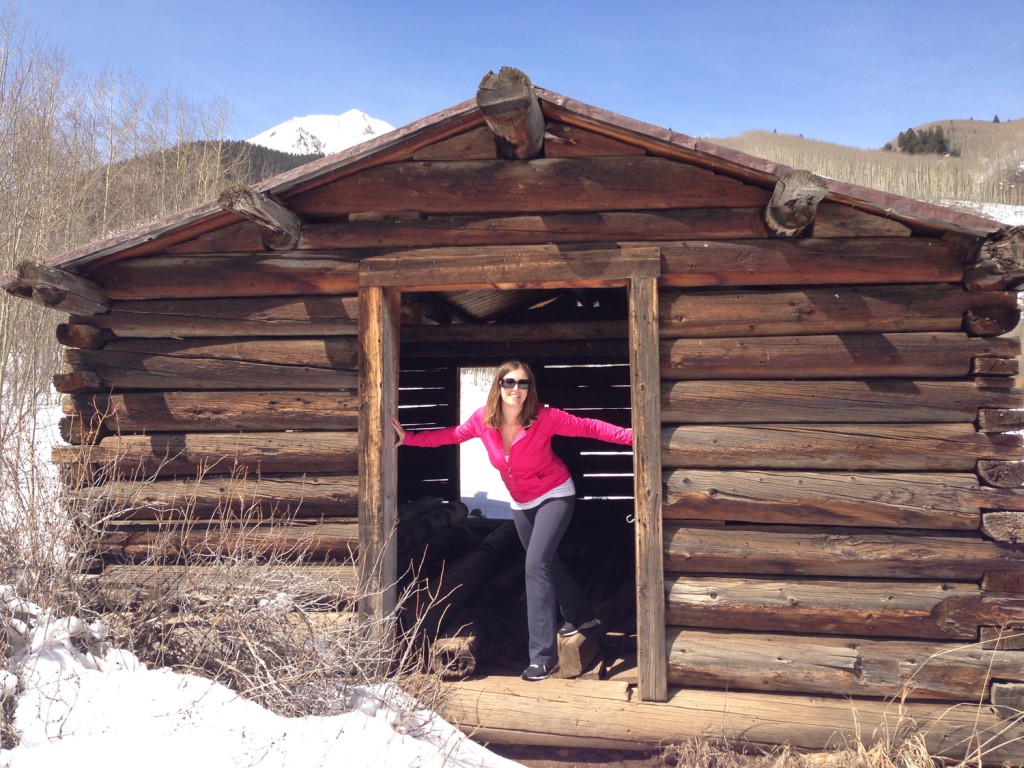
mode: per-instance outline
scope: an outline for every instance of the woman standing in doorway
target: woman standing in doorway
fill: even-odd
[[[530,664],[521,675],[524,680],[543,680],[558,671],[557,635],[570,636],[597,623],[593,610],[566,566],[558,557],[557,548],[570,522],[575,504],[575,487],[566,465],[552,452],[551,441],[554,435],[592,438],[623,445],[632,445],[632,430],[595,419],[582,418],[539,404],[533,373],[527,364],[514,360],[502,364],[497,370],[485,404],[461,425],[433,431],[407,432],[396,418],[392,418],[398,445],[433,447],[464,442],[475,437],[482,439],[492,465],[498,470],[512,498],[513,519],[520,539],[526,551],[526,586]],[[556,634],[556,609],[560,609],[564,622]]]

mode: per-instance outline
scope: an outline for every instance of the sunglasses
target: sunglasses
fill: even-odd
[[[512,378],[504,378],[500,380],[500,386],[504,389],[510,390],[517,386],[520,390],[525,391],[529,390],[531,383],[529,379],[521,379],[517,380]]]

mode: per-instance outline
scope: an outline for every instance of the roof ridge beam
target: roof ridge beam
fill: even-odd
[[[828,183],[822,178],[806,170],[794,170],[789,172],[777,182],[772,197],[765,210],[765,221],[770,233],[777,237],[789,238],[803,234],[813,223],[818,205],[828,192]]]
[[[502,67],[498,73],[490,72],[481,80],[476,97],[477,104],[487,124],[495,136],[499,152],[505,159],[527,160],[541,157],[543,153],[545,122],[536,90],[526,74],[514,67]]]

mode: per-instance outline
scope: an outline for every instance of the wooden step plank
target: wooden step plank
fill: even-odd
[[[984,757],[986,764],[1020,764],[1024,759],[1024,725],[1003,721],[984,704],[947,705],[911,702],[899,707],[888,701],[832,696],[814,696],[672,688],[668,702],[645,703],[630,695],[628,684],[605,681],[548,679],[542,687],[510,676],[475,677],[446,686],[447,716],[465,732],[482,741],[494,743],[637,749],[659,749],[668,744],[708,738],[721,739],[733,745],[786,745],[802,751],[830,751],[847,739],[863,744],[866,749],[906,729],[921,736],[930,754],[955,760],[975,760],[978,741],[988,744]]]

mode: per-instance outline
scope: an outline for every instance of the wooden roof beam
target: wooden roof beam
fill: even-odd
[[[805,232],[812,223],[816,214],[818,205],[828,191],[827,181],[806,170],[796,170],[788,173],[777,182],[773,195],[765,211],[765,219],[769,232],[777,237],[795,237]]]
[[[85,277],[64,270],[30,262],[23,262],[16,267],[17,280],[5,288],[12,294],[25,298],[30,298],[34,303],[47,308],[55,309],[77,315],[95,315],[106,314],[110,308],[110,300],[103,288],[97,283]]]
[[[487,123],[494,134],[500,154],[507,159],[525,160],[538,158],[543,154],[545,123],[537,93],[532,83],[525,73],[513,67],[502,67],[498,73],[490,72],[482,79],[476,97],[477,104]]]
[[[232,187],[223,191],[218,198],[218,204],[223,208],[239,214],[259,225],[264,231],[263,244],[271,250],[289,250],[296,247],[300,237],[302,221],[298,215],[265,194],[246,187]]]

